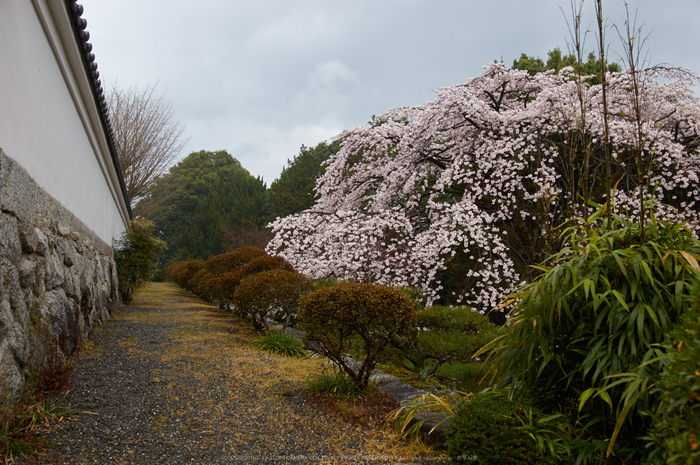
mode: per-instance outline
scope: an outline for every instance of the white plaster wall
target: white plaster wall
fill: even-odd
[[[81,64],[76,43],[67,43],[70,24],[59,12],[66,12],[62,0],[0,0],[0,148],[23,167],[41,187],[57,200],[108,244],[126,228],[128,217],[111,162],[104,135],[98,119],[88,82],[81,67],[76,70],[76,64]]]

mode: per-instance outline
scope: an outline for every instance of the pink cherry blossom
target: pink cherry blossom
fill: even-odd
[[[436,300],[443,286],[438,277],[457,253],[467,257],[474,266],[462,276],[467,284],[455,294],[454,303],[469,304],[486,311],[524,280],[512,225],[517,221],[528,225],[537,243],[556,245],[560,226],[566,219],[592,211],[586,200],[605,203],[604,174],[604,125],[601,86],[581,83],[571,68],[531,76],[526,71],[506,70],[502,63],[491,63],[480,76],[459,85],[436,90],[437,98],[418,106],[390,110],[367,125],[339,134],[343,148],[330,160],[316,187],[318,201],[312,209],[273,222],[270,226],[275,234],[267,251],[282,256],[311,279],[330,276],[389,285],[422,287],[428,304]],[[609,73],[607,101],[616,208],[635,217],[640,188],[647,197],[663,202],[658,214],[696,224],[700,216],[700,106],[691,89],[693,83],[684,72],[657,69],[638,72],[640,120],[633,119],[635,100],[630,90],[630,73]]]

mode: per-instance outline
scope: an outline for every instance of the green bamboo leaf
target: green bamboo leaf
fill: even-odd
[[[635,380],[634,382],[629,384],[626,390],[627,394],[621,411],[617,418],[616,425],[612,435],[606,453],[608,457],[611,453],[614,445],[623,425],[628,413],[640,398],[644,395],[645,391],[637,388],[635,393],[635,387],[642,384],[641,380]]]
[[[618,265],[618,266],[620,270],[626,278],[628,277],[626,268],[623,263],[619,256],[621,252],[617,251],[612,251],[612,255]]]
[[[647,304],[643,304],[646,309],[646,311],[649,316],[656,325],[660,327],[659,320],[656,314],[655,308]]]
[[[596,368],[596,370],[593,375],[591,379],[595,381],[598,377],[599,374],[605,369],[609,369],[609,360],[614,355],[608,352],[602,359],[598,361]]]
[[[638,254],[635,254],[632,259],[631,262],[635,277],[636,277],[638,281],[641,277],[640,275],[641,273],[640,258]]]
[[[680,314],[683,300],[682,301],[682,296],[684,285],[684,281],[682,280],[678,280],[675,285],[675,311]]]
[[[554,414],[539,419],[537,422],[538,424],[542,424],[547,423],[552,420],[558,418],[565,416],[562,414]]]
[[[635,277],[634,278],[630,280],[630,296],[632,300],[634,300],[637,294],[638,284],[638,278],[639,278],[637,273],[635,273]]]
[[[625,344],[627,337],[627,335],[623,333],[620,338],[618,345],[618,357],[621,357],[624,350],[626,349]]]
[[[596,388],[589,388],[583,392],[579,398],[579,404],[578,411],[580,412],[582,409],[585,403],[597,390]]]
[[[654,283],[654,279],[650,268],[649,267],[648,263],[646,261],[642,261],[641,263],[642,267],[644,270],[649,284]]]
[[[640,310],[639,312],[638,310],[637,323],[637,329],[638,333],[639,341],[644,341],[644,325],[645,313],[643,305]],[[638,306],[636,306],[635,309],[636,311]]]
[[[595,322],[593,329],[593,332],[596,333],[599,329],[601,325],[605,320],[606,319],[609,312],[609,308],[607,305],[598,315]]]
[[[629,311],[629,308],[623,295],[618,291],[614,289],[611,289],[611,292],[625,309]]]
[[[593,348],[589,350],[586,358],[583,363],[583,366],[589,365],[591,361],[598,359],[598,352],[603,344],[606,342],[607,338],[601,337],[599,341],[595,345]],[[585,377],[587,370],[583,373]]]
[[[580,281],[574,286],[566,293],[566,297],[567,297],[575,293],[580,287],[584,287],[584,291],[586,287],[586,280],[583,281]],[[586,295],[587,297],[587,293],[586,291]]]
[[[601,391],[599,394],[602,399],[610,406],[612,413],[613,407],[612,401],[609,395],[606,391]]]
[[[471,357],[474,358],[480,355],[494,348],[501,346],[504,341],[508,336],[508,334],[504,334],[495,338],[480,349]]]

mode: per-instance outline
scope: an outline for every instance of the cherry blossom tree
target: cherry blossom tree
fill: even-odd
[[[633,219],[641,216],[640,200],[660,202],[655,214],[679,221],[697,222],[700,217],[700,103],[691,90],[691,74],[673,68],[635,69],[605,74],[605,90],[571,68],[537,73],[506,69],[501,63],[491,63],[480,76],[456,86],[437,89],[437,99],[418,106],[390,110],[367,125],[337,136],[342,145],[315,186],[319,201],[309,210],[274,221],[270,226],[275,236],[266,250],[284,257],[298,270],[313,278],[329,276],[399,286],[421,286],[428,302],[467,303],[483,311],[497,305],[502,296],[531,276],[533,266],[560,248],[561,227],[572,218],[588,216],[596,204],[607,203]]]

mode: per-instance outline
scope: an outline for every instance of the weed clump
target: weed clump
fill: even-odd
[[[290,333],[283,331],[275,331],[267,334],[258,340],[258,347],[264,350],[280,355],[291,357],[299,357],[304,356],[306,352],[303,341],[298,337]]]
[[[354,399],[363,395],[367,390],[359,387],[349,375],[340,369],[334,368],[325,370],[321,373],[312,377],[307,380],[307,388],[310,395],[315,396],[327,395],[332,397],[344,399]]]

